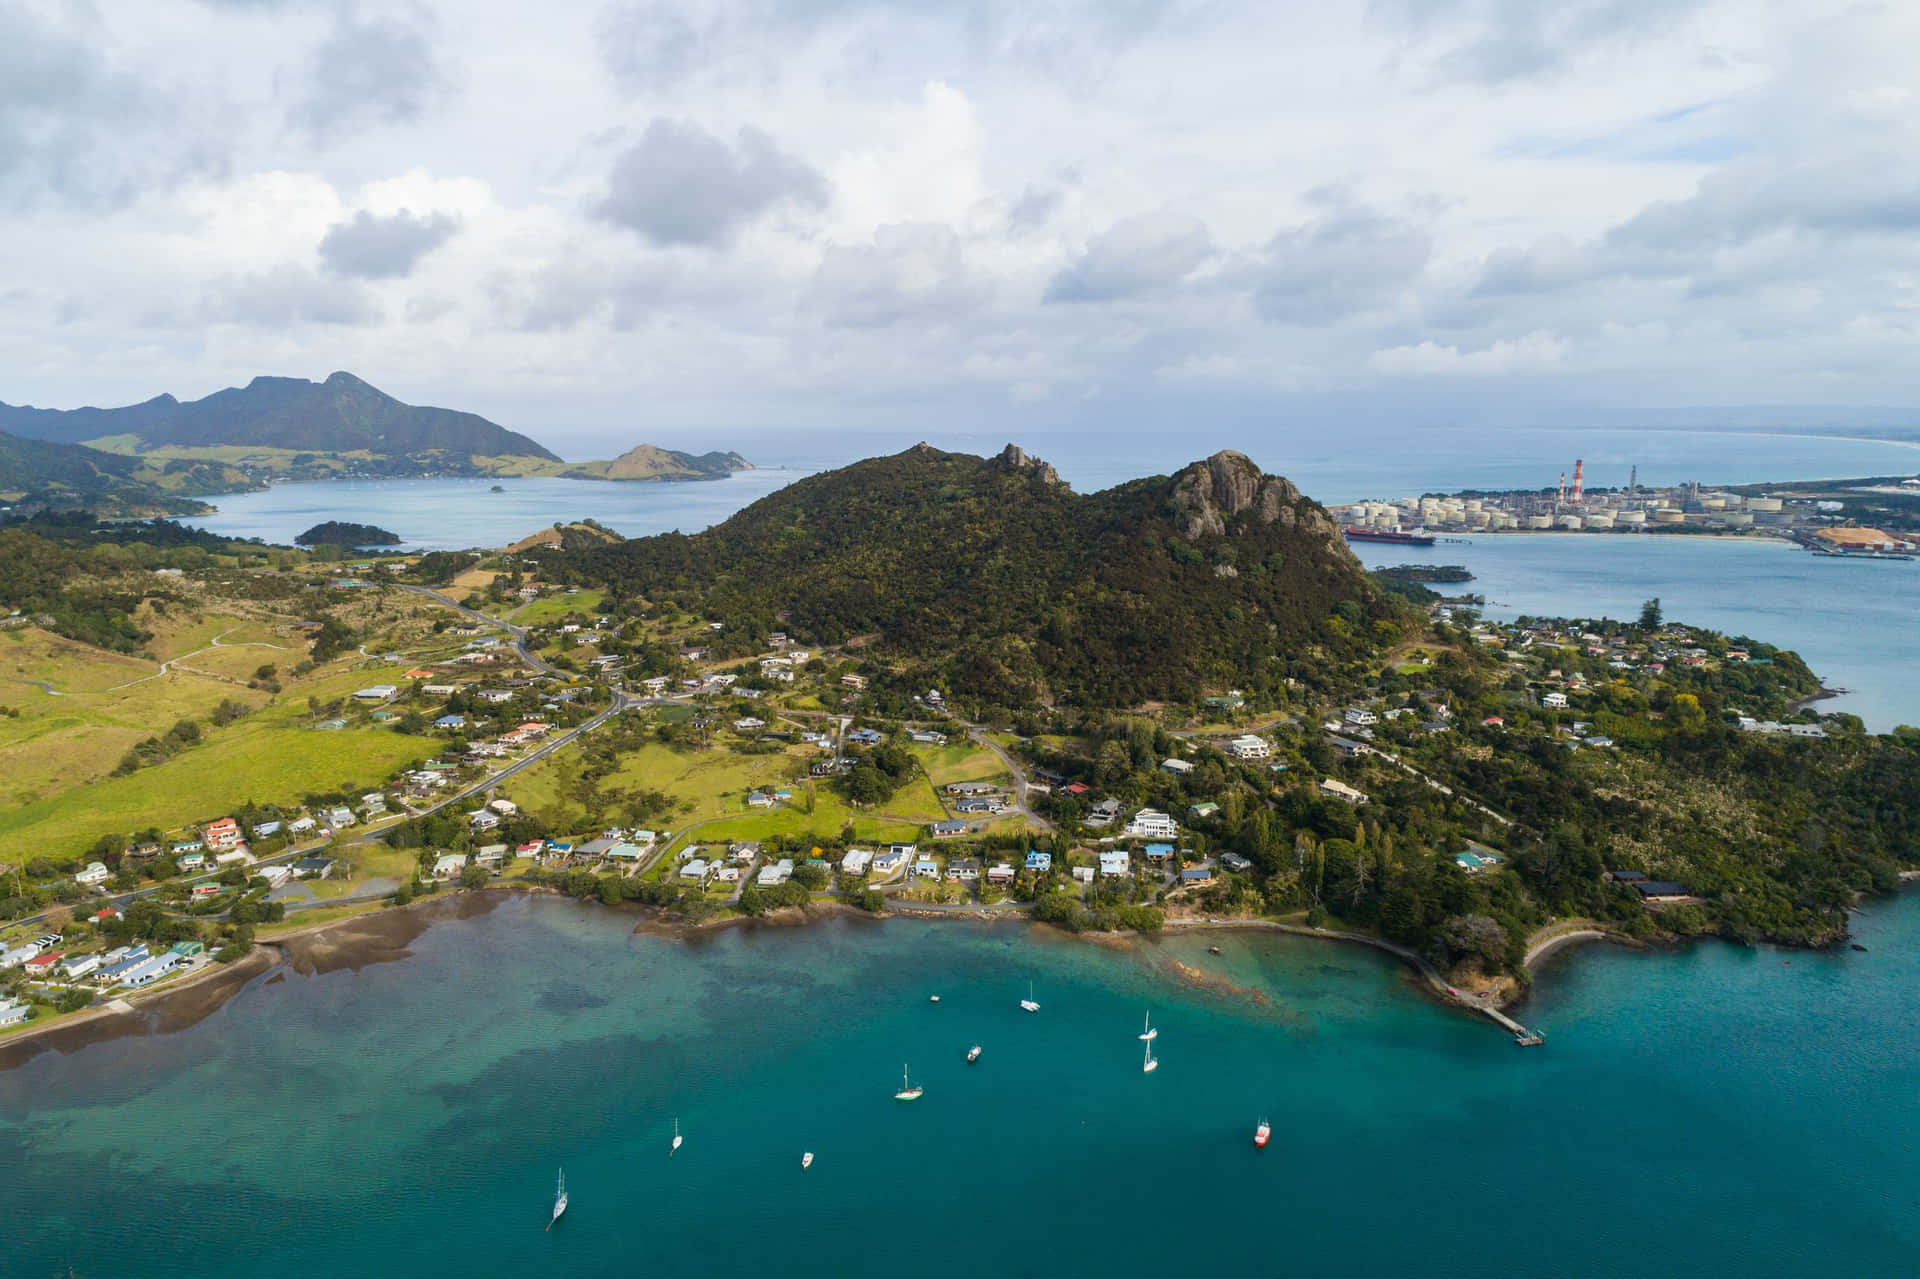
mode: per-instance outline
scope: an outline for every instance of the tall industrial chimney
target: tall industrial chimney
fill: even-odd
[[[1574,505],[1580,505],[1583,500],[1583,472],[1584,464],[1583,459],[1576,459],[1571,500]]]
[[[1564,504],[1566,495],[1566,476],[1563,470],[1559,477],[1559,486],[1556,500],[1556,504]]]

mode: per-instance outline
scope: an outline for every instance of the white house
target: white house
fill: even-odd
[[[866,873],[873,861],[873,853],[869,850],[852,848],[845,853],[840,862],[840,868],[843,873],[854,875]]]
[[[1548,709],[1566,709],[1569,704],[1567,694],[1558,690],[1545,693],[1540,700],[1541,707]]]
[[[1125,850],[1107,850],[1099,853],[1100,875],[1108,877],[1124,877],[1130,873],[1130,856]]]
[[[1370,726],[1379,723],[1379,716],[1374,712],[1364,707],[1349,707],[1344,714],[1347,723],[1356,726]]]
[[[398,693],[397,685],[381,684],[367,687],[356,691],[353,695],[356,700],[369,701],[382,701],[389,700]]]
[[[260,867],[256,877],[266,880],[270,889],[277,889],[286,883],[292,876],[292,870],[287,866],[279,864]]]
[[[466,854],[448,853],[437,858],[432,871],[432,877],[437,880],[449,880],[460,875],[466,867],[468,860]]]
[[[1262,759],[1270,757],[1272,753],[1271,745],[1264,739],[1254,734],[1246,734],[1230,740],[1227,744],[1228,753],[1238,759]]]
[[[517,814],[517,805],[512,801],[502,798],[490,800],[487,807],[503,816],[511,816]]]
[[[1369,797],[1360,791],[1335,779],[1327,778],[1318,785],[1318,792],[1324,796],[1338,799],[1356,807],[1368,803]]]
[[[757,884],[761,886],[776,886],[787,882],[791,877],[794,862],[789,858],[782,858],[775,864],[761,867],[756,877]]]
[[[705,879],[710,869],[709,862],[702,858],[694,858],[681,867],[679,874],[680,878],[698,882]]]
[[[1179,831],[1178,823],[1168,814],[1149,808],[1144,808],[1138,811],[1125,829],[1125,834],[1130,837],[1143,838],[1177,838]]]
[[[1191,761],[1171,757],[1164,760],[1160,766],[1163,770],[1176,775],[1185,775],[1191,773],[1195,766]]]
[[[75,875],[76,882],[83,886],[92,887],[103,883],[110,877],[111,873],[103,863],[95,861],[90,863]]]

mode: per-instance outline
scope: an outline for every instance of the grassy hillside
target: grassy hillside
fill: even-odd
[[[991,460],[922,447],[800,480],[703,533],[663,535],[603,546],[568,538],[562,551],[537,552],[551,576],[606,587],[615,598],[685,607],[751,636],[781,628],[818,645],[872,635],[880,649],[961,690],[1011,706],[1046,700],[1113,706],[1197,696],[1216,687],[1274,686],[1290,678],[1317,680],[1391,636],[1397,608],[1370,585],[1322,508],[1238,454],[1224,452],[1170,476],[1150,477],[1087,496],[1074,495],[1051,470],[1012,448]]]

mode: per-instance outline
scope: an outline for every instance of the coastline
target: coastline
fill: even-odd
[[[210,963],[177,982],[23,1028],[0,1040],[0,1073],[5,1073],[50,1050],[63,1054],[119,1038],[168,1034],[191,1027],[216,1012],[256,979],[282,980],[287,969],[306,977],[410,958],[410,944],[437,923],[487,915],[513,894],[560,897],[548,890],[519,884],[462,890],[291,929],[256,943],[251,954],[229,965]],[[693,923],[673,920],[658,907],[627,907],[642,914],[632,932],[685,943],[748,925],[782,929],[803,927],[831,917],[880,921],[894,917],[987,924],[1021,922],[1075,941],[1124,950],[1166,934],[1263,932],[1366,947],[1395,959],[1417,980],[1412,987],[1442,1005],[1487,1018],[1509,1032],[1527,1033],[1506,1011],[1528,1002],[1532,987],[1504,979],[1484,993],[1458,989],[1418,953],[1380,937],[1259,918],[1181,918],[1167,920],[1160,933],[1075,933],[1033,920],[1021,909],[984,907],[944,910],[893,909],[874,915],[830,898],[756,917],[735,915]],[[1656,949],[1656,941],[1628,937],[1595,921],[1576,920],[1546,926],[1530,938],[1525,963],[1530,974],[1543,960],[1587,942],[1606,942],[1640,950]],[[1265,993],[1177,960],[1169,967],[1174,976],[1196,988],[1266,1000]],[[1920,870],[1902,870],[1902,886],[1920,883]]]

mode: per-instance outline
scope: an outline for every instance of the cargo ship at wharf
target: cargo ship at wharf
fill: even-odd
[[[1414,546],[1430,547],[1436,544],[1436,536],[1429,533],[1343,526],[1343,534],[1347,540],[1386,543]]]

